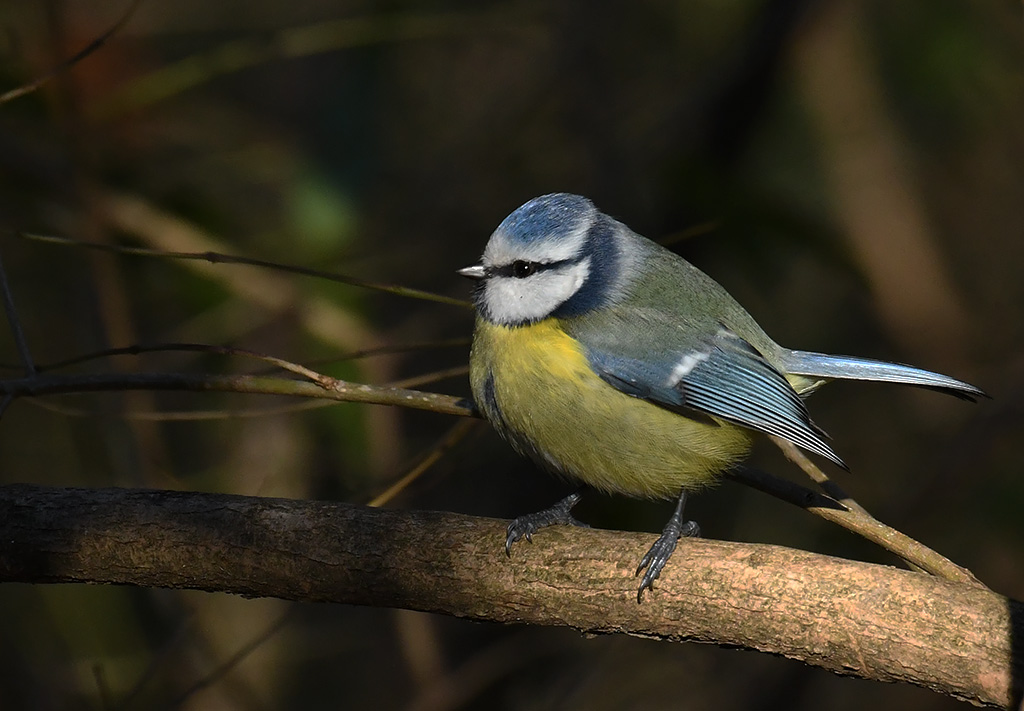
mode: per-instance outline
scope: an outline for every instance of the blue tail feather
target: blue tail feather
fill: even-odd
[[[786,352],[783,357],[783,368],[788,374],[827,379],[848,379],[907,384],[936,390],[972,401],[988,396],[984,391],[970,384],[945,375],[901,364],[850,356],[832,355],[794,350]]]

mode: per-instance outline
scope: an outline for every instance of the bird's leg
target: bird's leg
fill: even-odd
[[[686,493],[684,489],[680,494],[675,510],[663,530],[660,536],[643,557],[634,575],[639,575],[646,568],[637,593],[637,602],[641,602],[642,596],[645,589],[653,589],[653,584],[660,574],[676,547],[678,539],[682,537],[700,537],[700,529],[695,521],[683,521],[683,511],[686,500]]]
[[[542,528],[553,525],[568,525],[582,527],[589,527],[588,525],[575,519],[571,514],[571,510],[582,498],[581,492],[577,491],[564,498],[551,507],[538,512],[517,517],[508,525],[505,547],[507,555],[511,555],[511,547],[514,543],[523,538],[532,542],[532,534]]]

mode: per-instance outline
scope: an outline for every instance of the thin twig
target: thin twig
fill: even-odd
[[[282,29],[272,34],[236,39],[161,67],[135,80],[92,109],[92,118],[103,119],[125,111],[149,106],[221,76],[272,61],[302,57],[377,44],[458,35],[478,36],[485,31],[503,32],[520,31],[527,26],[521,19],[504,8],[499,7],[484,14],[454,13],[421,14],[417,13],[378,13],[364,17],[345,18]],[[509,6],[513,12],[519,8]]]
[[[0,380],[0,395],[20,397],[35,397],[47,395],[107,391],[140,390],[169,390],[203,392],[228,392],[309,397],[339,401],[398,406],[460,416],[479,416],[469,400],[448,395],[383,386],[353,383],[317,374],[318,379],[316,383],[264,376],[163,373],[131,373],[123,374],[39,375],[26,378]]]
[[[391,387],[408,388],[413,388],[443,380],[468,374],[469,370],[469,365],[461,365],[450,368],[414,376],[389,383],[387,385]]]
[[[188,351],[254,358],[301,376],[325,387],[333,387],[334,379],[299,364],[266,354],[235,347],[190,343],[166,343],[147,346],[139,345],[110,349],[38,367],[36,372],[45,372],[103,357],[122,355],[136,355],[149,352]],[[152,421],[200,421],[238,417],[262,417],[286,414],[333,405],[323,400],[255,410],[233,410],[211,411],[104,413],[40,402],[36,403],[42,407],[66,416],[80,417],[95,416],[115,416],[125,419]],[[379,387],[408,389],[466,374],[469,366],[464,365],[418,375],[392,382]],[[361,357],[385,351],[388,347],[359,351],[352,357]],[[394,346],[398,351],[405,346]]]
[[[471,706],[473,701],[485,690],[502,678],[512,678],[518,670],[533,667],[542,659],[557,665],[558,658],[577,649],[581,641],[578,637],[559,637],[546,640],[544,644],[538,644],[536,636],[525,629],[506,635],[478,651],[447,673],[434,676],[418,688],[416,694],[406,707],[404,711],[450,711]]]
[[[100,359],[121,356],[136,356],[149,353],[166,352],[195,352],[253,357],[263,360],[275,359],[276,357],[245,349],[227,346],[197,343],[187,343],[177,342],[145,345],[141,344],[106,349],[37,366],[37,372],[44,372],[62,369]]]
[[[333,406],[338,403],[333,401],[315,400],[268,408],[146,412],[134,411],[129,412],[115,411],[106,412],[66,406],[42,400],[34,400],[33,404],[46,410],[68,417],[115,417],[125,420],[173,422],[225,420],[229,419],[270,417],[296,413]],[[407,389],[465,374],[468,370],[468,366],[459,366],[448,369],[411,377],[407,379],[393,382],[381,387]]]
[[[794,444],[780,437],[770,436],[771,441],[776,444],[788,459],[802,469],[827,495],[843,504],[847,508],[873,520],[877,520],[861,505],[844,491],[841,486],[829,477]],[[910,560],[904,559],[908,567],[921,572],[923,569]]]
[[[26,372],[31,375],[37,372],[15,307],[12,294],[2,260],[0,258],[0,292],[2,296],[7,317],[18,352]]]
[[[95,681],[100,702],[100,706],[103,711],[109,711],[114,708],[109,683],[106,676],[106,671],[104,665],[100,663],[96,663],[92,665],[92,673]]]
[[[369,501],[367,505],[373,507],[383,506],[390,501],[420,476],[463,439],[478,423],[473,420],[461,420],[446,433],[442,439],[433,446],[412,469],[383,492]]]
[[[49,363],[36,365],[35,372],[42,373],[65,368],[105,358],[121,356],[136,356],[149,353],[168,352],[194,352],[251,357],[266,361],[279,368],[283,367],[279,358],[270,355],[236,347],[197,343],[170,342],[145,345],[141,344],[105,349]],[[444,348],[470,345],[470,338],[455,338],[451,339],[403,344],[392,344],[358,350],[334,357],[310,361],[312,365],[329,365],[335,363],[383,355],[398,354],[432,348]],[[453,369],[450,371],[442,371],[417,377],[440,379],[460,374]],[[16,365],[0,363],[0,368],[17,369]],[[399,387],[410,387],[408,384]]]
[[[840,502],[849,509],[856,511],[870,517],[868,511],[846,493],[841,487],[829,477],[795,445],[786,439],[774,436],[768,436],[771,440],[783,453],[788,459],[802,469],[830,497]]]
[[[96,38],[80,51],[68,59],[63,61],[51,70],[31,82],[6,92],[0,95],[0,105],[19,97],[36,91],[59,74],[67,70],[98,49],[127,23],[141,4],[141,0],[133,0],[120,18],[105,32]]]
[[[191,611],[183,622],[179,624],[173,633],[155,653],[150,658],[145,669],[136,679],[131,689],[124,694],[115,707],[115,711],[125,711],[130,708],[149,682],[157,676],[160,671],[165,670],[168,666],[168,661],[186,639],[195,623],[196,617],[195,611]]]
[[[906,535],[857,510],[849,509],[835,499],[792,482],[749,468],[743,467],[729,472],[726,477],[801,507],[813,514],[847,529],[887,550],[933,575],[949,580],[983,586],[969,570],[950,561],[938,553]]]
[[[309,362],[314,365],[325,365],[337,362],[359,359],[382,355],[398,354],[423,350],[470,346],[472,338],[466,337],[398,344],[391,344],[362,349],[330,358],[317,359]]]
[[[717,220],[711,220],[677,231],[657,240],[659,244],[667,247],[720,229],[721,223]]]
[[[165,708],[172,709],[180,709],[191,696],[219,680],[229,671],[243,661],[269,639],[276,634],[289,622],[295,607],[291,607],[260,634],[241,647],[231,656],[207,675],[194,683],[168,704]]]
[[[167,422],[200,422],[239,419],[252,419],[294,414],[334,406],[339,403],[331,400],[307,400],[274,407],[240,408],[227,408],[196,410],[127,411],[112,409],[90,409],[59,404],[42,398],[28,398],[28,403],[43,410],[65,417],[86,418],[113,418],[128,421]]]
[[[317,383],[325,376],[307,367],[276,356],[236,347],[207,344],[185,343],[172,343],[170,344],[158,344],[150,347],[140,346],[132,346],[121,349],[109,349],[101,353],[105,355],[135,354],[148,351],[193,351],[219,355],[238,356],[256,359],[272,365],[279,369],[288,371]],[[58,364],[62,366],[83,361],[80,357]]]
[[[43,235],[18,231],[17,235],[27,239],[64,246],[73,246],[134,256],[152,257],[181,260],[204,261],[214,264],[236,264],[270,269],[314,277],[326,280],[390,294],[468,308],[473,307],[468,301],[403,286],[369,281],[334,273],[297,265],[291,265],[237,255],[231,255],[212,251],[202,252],[190,252],[170,251],[148,248],[99,243],[48,235]]]

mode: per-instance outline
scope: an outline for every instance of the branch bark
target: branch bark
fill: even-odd
[[[849,561],[775,546],[698,540],[683,541],[652,594],[637,606],[633,570],[637,554],[651,544],[651,535],[557,527],[537,535],[535,545],[519,544],[507,560],[503,551],[505,522],[445,513],[379,510],[345,504],[179,492],[112,489],[67,489],[14,485],[0,488],[0,581],[39,583],[104,583],[228,592],[247,596],[408,608],[490,621],[570,626],[591,633],[617,633],[736,646],[783,655],[842,674],[885,681],[909,682],[978,704],[1019,708],[1024,674],[1024,605],[980,587],[878,565]]]
[[[471,400],[443,394],[406,389],[423,383],[423,378],[413,378],[389,385],[374,385],[349,382],[319,373],[304,366],[275,357],[235,348],[194,344],[165,344],[170,349],[198,350],[253,357],[300,376],[303,380],[251,375],[221,375],[176,373],[56,374],[31,372],[27,377],[0,380],[0,417],[14,398],[98,391],[165,390],[208,392],[212,391],[299,396],[311,398],[396,406],[467,417],[481,417]],[[948,580],[981,584],[970,572],[916,541],[875,519],[836,487],[822,472],[790,443],[773,437],[785,454],[825,489],[825,494],[817,493],[787,480],[742,468],[729,472],[726,476],[805,509],[809,512],[846,528],[902,558],[911,565]]]

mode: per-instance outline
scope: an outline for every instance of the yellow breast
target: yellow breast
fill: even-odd
[[[471,358],[471,381],[475,400],[498,431],[523,453],[529,454],[546,466],[599,489],[636,496],[665,498],[677,495],[682,487],[697,488],[711,483],[716,475],[746,454],[751,444],[748,433],[737,426],[704,418],[692,419],[617,391],[593,373],[579,343],[563,332],[557,319],[547,319],[532,325],[508,328],[477,319]]]

